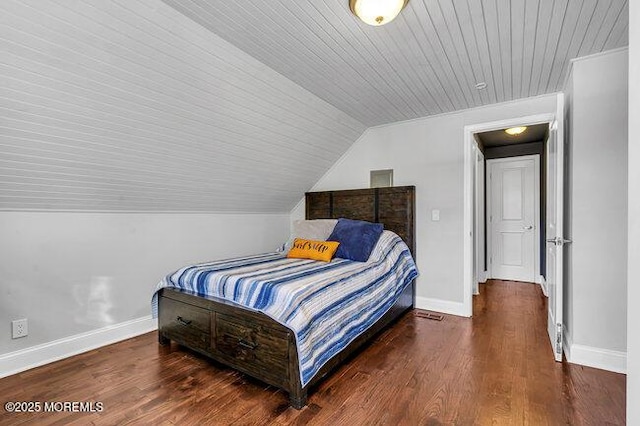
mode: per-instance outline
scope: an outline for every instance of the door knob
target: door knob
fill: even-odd
[[[523,226],[523,229],[526,230],[532,230],[534,228],[533,225],[529,225],[527,226]]]
[[[569,239],[565,239],[560,237],[554,237],[556,238],[547,239],[546,241],[553,244],[563,246],[561,245],[572,243],[573,241]]]

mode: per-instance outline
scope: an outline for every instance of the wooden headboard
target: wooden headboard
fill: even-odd
[[[382,223],[385,229],[395,232],[404,240],[415,259],[415,186],[403,186],[401,187],[393,187],[347,190],[315,192],[309,192],[305,193],[306,211],[306,219],[347,218]]]

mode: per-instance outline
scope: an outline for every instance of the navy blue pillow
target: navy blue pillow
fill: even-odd
[[[379,238],[383,231],[383,224],[363,221],[340,218],[334,228],[332,233],[327,239],[327,241],[338,241],[340,244],[335,254],[335,257],[362,262],[366,262],[368,259]]]

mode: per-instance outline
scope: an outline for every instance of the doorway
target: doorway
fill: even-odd
[[[544,280],[546,264],[545,240],[546,200],[546,174],[547,158],[546,143],[550,135],[549,122],[515,127],[519,132],[514,135],[507,133],[507,127],[474,133],[472,154],[480,152],[486,167],[486,173],[481,176],[474,174],[474,210],[486,211],[486,220],[479,229],[475,222],[473,231],[475,255],[484,255],[480,262],[474,258],[474,270],[480,265],[481,271],[474,276],[473,294],[477,294],[477,281],[481,283],[488,278],[539,283],[545,293]],[[480,189],[485,187],[486,199]],[[486,249],[482,254],[478,247]]]
[[[541,125],[547,130],[559,114],[549,113],[465,126],[465,153],[464,231],[465,241],[463,254],[464,270],[464,280],[463,309],[464,315],[473,316],[473,295],[477,287],[477,282],[483,282],[488,272],[487,264],[488,250],[486,238],[481,242],[476,239],[483,236],[475,224],[480,197],[477,193],[477,152],[486,151],[478,140],[477,134],[504,132],[504,129],[517,126],[530,126]],[[523,144],[517,148],[518,152],[511,152],[505,155],[505,147],[495,149],[500,152],[498,156],[494,156],[495,153],[484,152],[485,165],[487,160],[512,156],[530,155],[539,154],[544,151],[529,152],[531,145]],[[538,239],[540,250],[546,246],[543,242],[545,229],[543,225],[545,218],[543,204],[540,209],[539,223],[535,224],[539,231]],[[547,155],[540,155],[540,174],[543,181],[547,178],[547,165],[544,159]],[[485,246],[484,267],[478,259],[478,246]],[[538,260],[540,266],[538,271],[545,271],[544,256],[540,256]],[[543,192],[544,185],[541,185],[541,200],[548,195]],[[485,181],[483,186],[486,191],[486,168],[484,177],[479,177]],[[537,281],[542,277],[538,275],[533,281]],[[560,106],[557,111],[563,111]]]
[[[463,314],[469,316],[473,315],[473,284],[477,277],[474,271],[474,256],[476,256],[474,226],[474,200],[476,196],[474,175],[475,175],[474,153],[475,135],[482,132],[494,131],[516,126],[528,126],[538,124],[545,124],[549,132],[545,149],[546,164],[542,167],[547,184],[540,187],[549,187],[544,197],[546,201],[546,214],[540,224],[540,229],[544,231],[545,243],[541,243],[540,247],[546,247],[546,257],[549,261],[540,270],[545,272],[548,319],[548,335],[556,361],[562,360],[563,324],[563,257],[562,248],[565,241],[563,235],[563,195],[564,191],[563,174],[564,155],[563,151],[564,137],[564,119],[566,111],[563,93],[556,96],[556,108],[554,113],[543,114],[475,125],[469,125],[464,127],[464,224],[463,233],[464,237],[463,258],[464,273]]]

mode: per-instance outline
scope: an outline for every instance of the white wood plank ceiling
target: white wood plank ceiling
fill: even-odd
[[[160,1],[100,0],[1,0],[0,5],[0,209],[4,210],[193,211],[287,212],[362,133],[366,126],[284,77]]]
[[[627,0],[411,0],[398,19],[383,27],[368,27],[351,15],[345,0],[86,0],[1,0],[0,5],[0,210],[200,211],[287,212],[367,127],[561,90],[570,59],[626,45],[628,28]],[[474,85],[486,81],[487,88],[478,92]]]
[[[397,19],[382,27],[371,27],[360,22],[350,13],[347,0],[162,0],[282,74],[366,125],[371,126],[559,91],[572,58],[628,45],[628,1],[621,0],[411,0]],[[487,88],[479,91],[474,86],[485,81]]]

